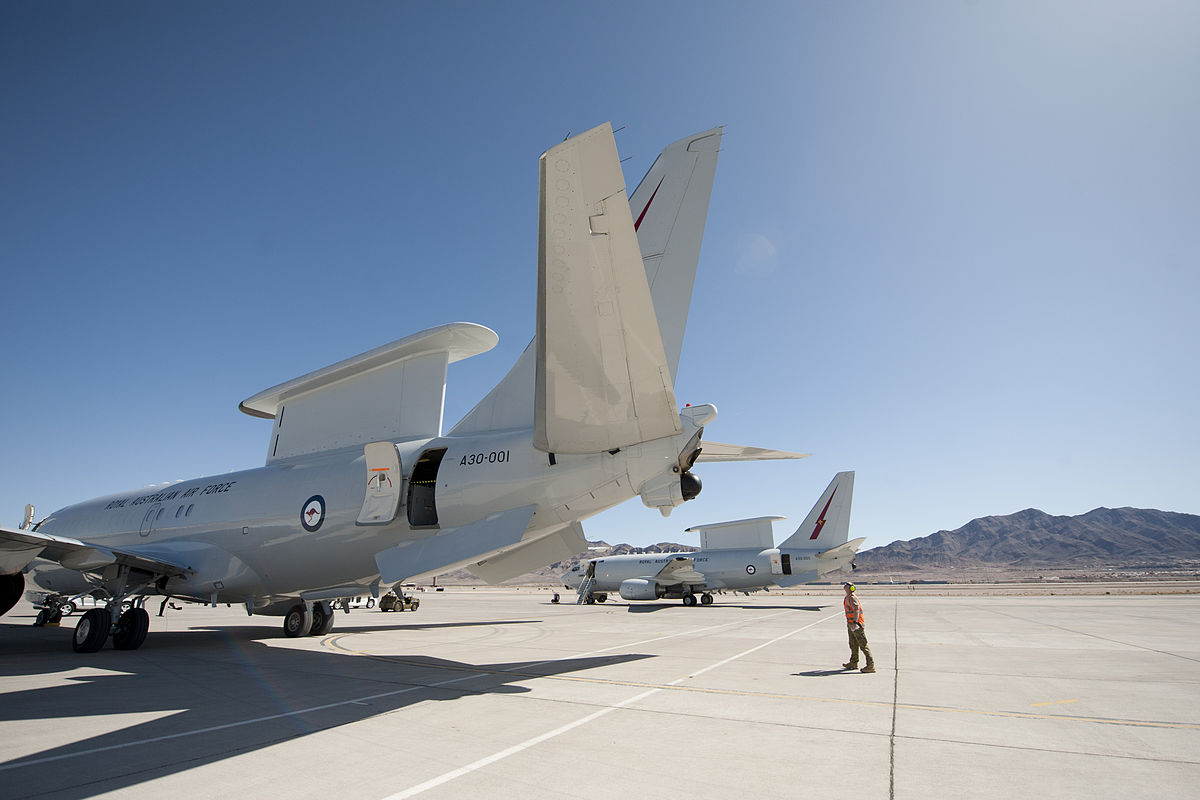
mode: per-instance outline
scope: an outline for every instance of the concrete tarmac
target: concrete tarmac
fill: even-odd
[[[1200,596],[945,596],[861,591],[877,674],[842,671],[849,649],[838,589],[722,597],[711,607],[613,602],[598,605],[550,604],[550,592],[527,589],[425,591],[418,612],[341,611],[328,636],[285,639],[279,618],[248,617],[238,609],[189,606],[160,618],[151,600],[151,633],[142,649],[78,655],[69,646],[76,615],[58,628],[32,628],[33,609],[24,601],[0,621],[0,796],[16,798],[152,797],[427,798],[793,797],[851,795],[857,798],[1123,798],[1195,796],[1200,783]]]

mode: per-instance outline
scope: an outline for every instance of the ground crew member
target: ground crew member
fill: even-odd
[[[867,660],[860,672],[865,673],[872,673],[876,671],[865,632],[864,619],[861,605],[855,593],[856,586],[848,582],[843,585],[845,594],[844,603],[845,616],[847,624],[851,656],[849,662],[843,664],[843,668],[849,670],[858,669],[858,655],[860,649]]]

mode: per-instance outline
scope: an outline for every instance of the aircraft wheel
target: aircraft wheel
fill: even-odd
[[[335,618],[329,603],[325,601],[314,603],[312,614],[312,621],[308,635],[317,636],[323,636],[329,633],[334,625]]]
[[[688,594],[683,595],[682,599],[683,605],[691,607],[697,605],[697,600],[694,594]]]
[[[98,652],[103,646],[109,635],[111,626],[111,616],[107,608],[94,608],[88,610],[80,619],[75,629],[72,642],[74,652],[85,653]]]
[[[312,625],[313,615],[304,604],[298,604],[290,609],[284,619],[284,630],[286,637],[295,638],[307,635]]]
[[[712,594],[706,592],[701,596],[700,600],[703,605],[708,605],[712,604],[714,598],[713,598]]]
[[[596,601],[600,603],[604,603],[607,601],[608,597],[607,593],[599,593],[595,595]]]
[[[33,624],[36,627],[44,626],[47,622],[50,614],[44,609],[39,611]]]
[[[25,578],[23,573],[18,572],[10,575],[0,575],[0,615],[6,613],[14,607],[23,595],[25,586]]]
[[[150,621],[148,612],[141,608],[133,608],[122,613],[118,620],[113,636],[113,645],[115,649],[124,650],[137,650],[144,642],[148,632]]]

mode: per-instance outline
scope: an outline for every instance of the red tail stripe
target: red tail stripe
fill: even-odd
[[[639,229],[640,225],[655,197],[665,177],[665,175],[659,182],[646,205],[641,213],[635,223],[635,232]]]
[[[810,540],[814,540],[818,538],[824,525],[826,522],[825,516],[837,491],[837,486],[834,490],[822,511],[815,527],[814,531],[810,537]]]

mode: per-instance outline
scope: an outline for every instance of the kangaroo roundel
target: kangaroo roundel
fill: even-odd
[[[313,532],[317,531],[320,527],[324,519],[326,509],[325,502],[322,496],[318,495],[314,495],[304,505],[301,512],[301,521],[302,525],[306,531]]]

